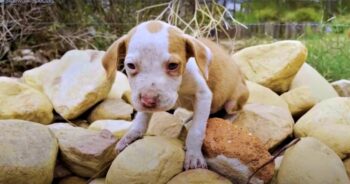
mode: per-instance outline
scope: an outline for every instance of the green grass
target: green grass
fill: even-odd
[[[330,82],[342,79],[350,79],[350,38],[345,34],[316,34],[312,34],[301,36],[298,40],[302,41],[306,46],[308,50],[307,62],[312,66],[322,75]],[[263,38],[259,37],[255,37],[250,39],[238,40],[237,39],[235,47],[239,49],[242,48],[254,45],[269,43],[276,41],[278,41],[268,37]]]
[[[317,70],[329,81],[335,81],[341,79],[350,79],[350,38],[343,34],[327,34],[319,35],[314,35],[299,39],[305,44],[308,49],[308,57],[307,62],[311,65]]]

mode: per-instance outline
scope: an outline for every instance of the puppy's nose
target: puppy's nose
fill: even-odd
[[[144,93],[146,94],[142,94],[140,95],[141,99],[141,103],[142,105],[143,106],[147,108],[155,108],[157,105],[158,97],[160,97],[156,94],[152,94]]]

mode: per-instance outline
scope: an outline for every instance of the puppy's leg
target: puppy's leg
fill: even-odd
[[[186,139],[186,153],[185,164],[184,166],[186,170],[190,169],[201,168],[207,168],[206,162],[204,158],[201,150],[205,134],[206,129],[207,121],[209,117],[212,98],[212,94],[210,90],[206,84],[205,86],[201,86],[201,88],[196,94],[196,98],[194,104],[194,111],[193,122]]]
[[[231,122],[232,122],[237,118],[238,114],[237,112],[242,109],[244,105],[248,99],[249,95],[249,93],[246,87],[242,87],[241,94],[239,97],[233,95],[230,100],[227,101],[224,106],[225,110],[227,114],[224,118],[225,119]]]
[[[139,111],[136,115],[135,119],[134,119],[130,129],[128,131],[117,144],[116,147],[117,152],[119,153],[123,150],[131,143],[137,139],[143,136],[146,131],[147,131],[148,123],[152,115],[152,113],[140,112]]]

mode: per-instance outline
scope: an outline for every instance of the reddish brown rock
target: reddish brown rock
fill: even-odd
[[[255,171],[260,167],[271,159],[271,156],[266,148],[258,138],[254,136],[245,129],[234,125],[227,121],[217,118],[213,118],[208,120],[206,135],[203,146],[204,152],[208,158],[207,161],[210,168],[223,175],[235,182],[242,183],[246,183],[249,177]],[[251,183],[266,183],[271,180],[274,173],[274,163],[272,162],[258,171],[251,181]]]

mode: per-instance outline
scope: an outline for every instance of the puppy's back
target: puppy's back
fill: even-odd
[[[228,101],[233,100],[237,102],[238,110],[243,106],[247,99],[249,95],[248,89],[245,84],[244,77],[240,71],[237,65],[227,51],[214,42],[210,40],[202,38],[197,39],[204,44],[211,50],[212,54],[212,60],[209,66],[209,78],[207,83],[213,94],[213,100],[212,104],[211,113],[214,113],[223,108],[224,104]]]

